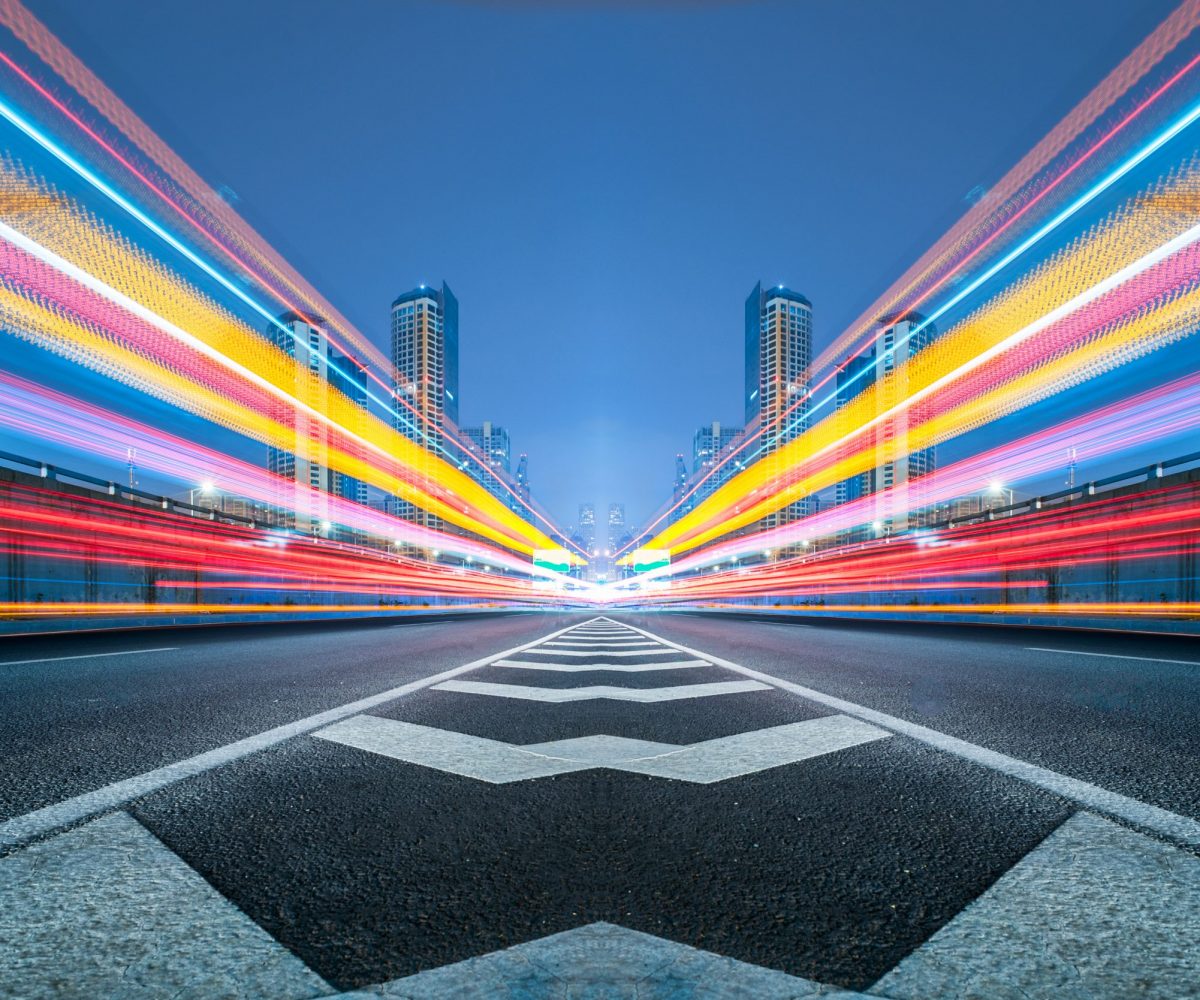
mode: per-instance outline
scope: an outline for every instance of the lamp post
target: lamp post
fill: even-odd
[[[1007,501],[1000,506],[1010,506],[1014,503],[1013,496],[1013,489],[1006,487],[1004,483],[998,480],[993,480],[989,485],[989,494],[996,496],[1000,500]]]
[[[209,480],[204,480],[198,487],[192,488],[189,492],[189,504],[194,507],[202,505],[197,504],[197,495],[201,498],[208,497],[214,497],[213,508],[210,509],[215,509],[215,501],[216,491],[215,484]]]

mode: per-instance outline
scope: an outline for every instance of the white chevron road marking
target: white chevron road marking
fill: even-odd
[[[525,654],[534,654],[583,657],[594,656],[602,652],[604,656],[625,657],[660,655],[676,655],[676,649],[660,646],[653,649],[639,650],[584,650],[542,649],[538,647],[532,647],[524,651]]]
[[[607,648],[642,647],[652,647],[659,644],[648,641],[626,640],[596,640],[584,639],[582,640],[556,640],[547,642],[541,645],[548,646],[601,647]]]
[[[567,672],[586,672],[605,671],[630,673],[689,668],[712,665],[709,661],[700,659],[687,659],[646,663],[563,663],[540,661],[525,661],[506,659],[495,661],[490,665],[513,668]]]
[[[555,703],[602,699],[648,703],[771,690],[770,686],[756,681],[733,681],[644,689],[627,688],[601,685],[561,689],[484,682],[451,680],[434,686],[433,690]]]
[[[601,735],[522,746],[364,714],[319,731],[313,736],[399,760],[499,785],[600,767],[701,784],[709,784],[817,757],[891,736],[884,730],[839,714],[683,746]]]

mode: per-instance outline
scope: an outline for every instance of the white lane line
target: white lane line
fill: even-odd
[[[671,648],[659,648],[640,650],[614,650],[610,649],[598,650],[575,650],[530,648],[526,652],[543,655],[582,657],[601,655],[617,657],[623,657],[665,655],[673,655],[676,651]]]
[[[664,661],[640,664],[618,663],[561,663],[511,660],[505,659],[495,661],[490,665],[512,668],[566,672],[611,671],[616,672],[648,672],[661,670],[678,669],[713,665],[706,660],[695,659]]]
[[[497,659],[520,653],[537,644],[560,634],[566,629],[468,663],[234,742],[160,768],[127,778],[0,823],[0,849],[14,846],[92,816],[115,809],[134,799],[242,758],[345,718],[362,713],[371,708],[481,667]]]
[[[715,664],[855,717],[909,737],[961,758],[1026,782],[1081,804],[1089,809],[1116,817],[1182,843],[1200,845],[1200,822],[1104,788],[988,749],[958,738],[819,691],[772,676],[638,629],[644,635],[691,656],[703,656]]]
[[[434,690],[556,703],[603,699],[647,703],[770,690],[770,685],[754,681],[737,681],[675,686],[662,688],[638,689],[601,685],[560,689],[482,682],[449,680],[434,686]]]
[[[39,663],[98,658],[106,657],[144,654],[179,650],[180,647],[161,647],[159,648],[131,650],[112,652],[87,654],[8,661],[0,662],[0,667]]]
[[[1031,647],[1023,647],[1028,651],[1037,651],[1069,655],[1090,656],[1128,660],[1176,664],[1196,666],[1200,666],[1200,661],[1196,661],[1114,654],[1053,648]]]

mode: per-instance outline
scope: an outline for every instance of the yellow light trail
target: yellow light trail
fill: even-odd
[[[811,493],[878,464],[882,456],[879,448],[852,443],[855,438],[983,367],[989,361],[1031,339],[1065,317],[1135,278],[1176,251],[1200,240],[1200,228],[1194,225],[1200,175],[1193,160],[1174,177],[1141,195],[895,370],[886,378],[863,390],[842,410],[827,417],[780,448],[778,452],[740,472],[689,513],[645,544],[645,548],[666,548],[675,556],[751,523]],[[908,430],[905,451],[915,451],[979,425],[981,411],[968,405]],[[1179,302],[1156,319],[1152,309],[1107,336],[1114,362],[1128,360],[1137,353],[1131,344],[1178,320]],[[1062,377],[1061,366],[1042,365],[988,402],[997,417],[1036,398],[1035,381]],[[853,454],[812,475],[804,475],[804,465],[841,447]],[[784,469],[796,480],[778,488]],[[1066,353],[1063,358],[1091,358],[1091,354]]]
[[[144,254],[44,186],[34,183],[10,162],[0,167],[0,185],[6,191],[10,217],[21,229],[0,224],[11,242],[31,252],[56,269],[188,347],[225,366],[232,379],[242,378],[387,460],[394,461],[456,499],[435,500],[425,491],[410,492],[405,498],[455,524],[530,555],[535,548],[554,547],[549,537],[514,513],[476,481],[389,426],[323,381],[298,378],[295,359],[245,326]],[[341,472],[381,486],[378,473],[366,475],[361,459],[322,444],[315,459]],[[286,451],[296,450],[296,434],[263,433],[272,422],[258,414],[254,420],[243,414],[244,423],[228,425],[237,429],[257,427],[257,436]],[[92,345],[103,352],[101,338]]]

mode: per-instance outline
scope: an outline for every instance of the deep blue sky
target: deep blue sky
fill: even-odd
[[[461,415],[464,425],[490,419],[510,428],[515,449],[529,451],[534,495],[566,526],[580,501],[624,501],[639,523],[669,496],[675,451],[690,451],[691,434],[702,422],[740,418],[742,302],[756,280],[788,283],[814,300],[817,349],[827,343],[964,210],[967,192],[992,183],[1163,18],[1174,6],[1164,0],[1004,0],[897,0],[626,4],[332,2],[255,0],[35,2],[30,7],[213,185],[233,188],[243,212],[338,308],[383,347],[391,298],[421,282],[449,281],[461,302]]]

